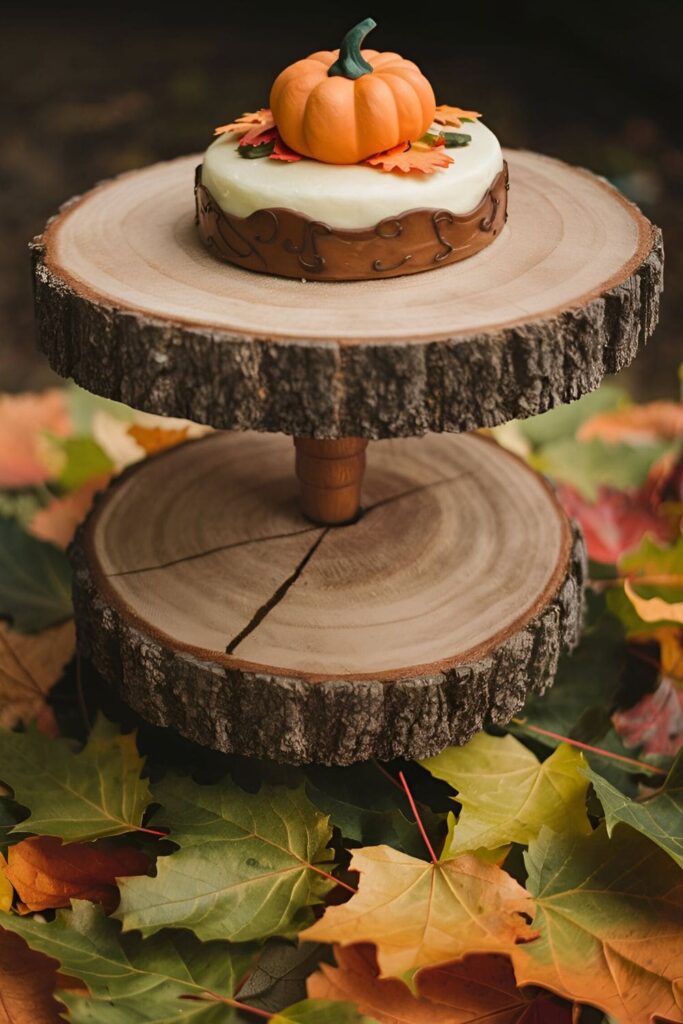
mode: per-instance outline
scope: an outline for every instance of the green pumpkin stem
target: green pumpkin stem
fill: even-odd
[[[370,31],[376,27],[376,22],[371,18],[366,18],[347,32],[342,41],[340,48],[340,54],[338,60],[328,69],[328,76],[341,76],[355,80],[368,73],[372,73],[374,69],[363,57],[361,53],[361,47],[365,38]]]

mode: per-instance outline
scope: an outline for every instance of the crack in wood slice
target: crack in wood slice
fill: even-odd
[[[234,654],[238,647],[249,635],[253,633],[270,612],[283,600],[290,588],[301,576],[306,566],[312,558],[331,528],[327,527],[323,529],[291,574],[280,584],[270,597],[256,612],[252,618],[246,625],[227,645],[225,650],[227,654]]]
[[[194,225],[192,191],[195,156],[157,165],[109,181],[66,207],[33,246],[38,341],[54,369],[90,390],[152,412],[184,417],[227,429],[273,431],[316,438],[414,436],[430,431],[466,431],[533,415],[581,396],[632,360],[657,323],[663,268],[662,235],[639,211],[605,181],[555,160],[524,152],[510,152],[510,219],[494,246],[468,260],[425,275],[374,282],[316,283],[271,278],[219,263],[203,250]]]
[[[297,530],[273,534],[266,536],[246,539],[220,545],[202,551],[172,559],[160,564],[146,565],[106,574],[111,578],[153,571],[172,567],[188,561],[209,557],[218,553],[251,544],[258,544],[277,540],[305,533],[309,533],[321,528],[311,525]]]
[[[483,437],[432,436],[421,440],[389,441],[370,447],[364,499],[369,512],[352,526],[318,530],[313,543],[296,508],[296,482],[291,473],[291,443],[285,437],[216,434],[160,455],[125,472],[100,499],[73,547],[74,595],[81,646],[133,707],[153,722],[175,726],[183,735],[219,749],[294,762],[346,763],[371,757],[423,756],[468,738],[487,721],[504,721],[520,709],[528,691],[542,691],[553,679],[560,651],[578,639],[584,566],[583,547],[545,483],[524,464]],[[125,576],[106,576],[124,566],[166,562],[180,543],[190,557],[232,529],[242,542],[212,556]],[[284,535],[268,544],[242,543],[249,535]]]

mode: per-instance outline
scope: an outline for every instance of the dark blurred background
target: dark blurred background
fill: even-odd
[[[43,4],[39,1],[26,5],[4,4],[0,16],[0,94],[2,98],[0,161],[0,390],[36,389],[55,379],[35,349],[27,243],[61,202],[103,178],[159,160],[206,148],[215,125],[266,104],[271,81],[283,66],[315,49],[334,48],[347,28],[369,14],[379,23],[367,45],[380,49],[394,49],[415,60],[432,81],[439,101],[477,108],[505,145],[540,150],[606,175],[663,228],[667,258],[666,286],[661,323],[647,351],[625,375],[626,382],[639,398],[677,395],[676,366],[683,357],[683,82],[682,72],[683,4],[678,0],[648,0],[642,3],[583,0],[561,4],[532,0],[503,4],[481,2],[402,5],[404,10],[373,2],[337,4],[263,6],[257,3],[113,4]]]

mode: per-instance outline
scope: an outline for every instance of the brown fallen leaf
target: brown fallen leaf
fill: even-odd
[[[436,111],[434,120],[437,124],[448,125],[458,128],[462,126],[463,121],[477,121],[482,115],[478,112],[467,110],[454,106],[444,104],[436,107]]]
[[[36,512],[28,525],[29,532],[39,539],[50,542],[63,549],[69,545],[78,526],[83,520],[91,508],[94,497],[97,492],[104,489],[110,479],[109,475],[94,477],[77,490],[63,496],[51,499],[50,503]]]
[[[299,935],[304,940],[338,943],[344,945],[362,942],[375,943],[382,976],[399,975],[416,968],[448,962],[474,952],[507,952],[519,941],[536,937],[522,915],[533,913],[533,904],[528,894],[513,878],[496,865],[483,862],[471,853],[433,864],[399,852],[387,846],[361,848],[353,852],[350,868],[360,873],[359,890],[346,904],[328,907],[323,917]]]
[[[572,1012],[569,1004],[538,990],[521,990],[516,987],[513,969],[508,958],[498,954],[472,955],[459,962],[420,970],[414,980],[417,997],[402,980],[391,978],[380,979],[374,947],[367,943],[343,948],[336,945],[334,950],[337,967],[322,963],[307,983],[309,997],[353,1002],[361,1012],[383,1024],[493,1024],[571,1024]]]
[[[683,745],[683,691],[676,687],[669,678],[664,676],[654,692],[646,695],[632,707],[614,712],[612,721],[616,731],[628,748],[640,748],[642,754],[675,756]]]
[[[23,913],[70,906],[70,899],[84,899],[103,904],[107,910],[113,910],[118,901],[117,877],[145,874],[149,865],[149,858],[136,847],[121,847],[102,842],[90,844],[75,843],[63,845],[61,839],[50,836],[35,836],[22,841],[9,848],[7,861],[0,857],[0,868],[14,887],[21,902]]]
[[[0,929],[0,1024],[61,1024],[63,1008],[53,996],[57,981],[57,961],[30,949],[23,939],[11,932]]]
[[[368,158],[365,163],[386,172],[396,172],[405,174],[413,172],[425,174],[430,174],[441,168],[446,167],[453,162],[453,158],[446,153],[443,147],[405,143],[402,143],[386,151],[376,154]]]
[[[0,727],[11,728],[21,721],[28,724],[46,710],[46,695],[60,677],[66,664],[71,660],[75,650],[75,635],[73,623],[67,622],[35,634],[21,634],[11,629],[4,623],[0,623]]]

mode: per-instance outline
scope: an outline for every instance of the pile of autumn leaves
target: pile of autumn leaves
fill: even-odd
[[[51,574],[36,577],[36,548],[21,573],[22,542],[0,555],[11,572],[0,576],[0,613],[9,616],[0,667],[0,826],[0,1020],[50,1022],[63,1016],[76,1022],[273,1020],[276,1024],[468,1024],[569,1024],[578,1006],[595,1006],[621,1024],[645,1024],[653,1018],[683,1022],[683,754],[683,615],[681,407],[671,402],[636,407],[608,388],[579,404],[499,431],[499,439],[556,479],[561,500],[583,524],[592,560],[585,635],[577,652],[563,660],[555,686],[543,697],[534,697],[505,734],[480,734],[462,748],[451,748],[422,764],[363,764],[344,769],[293,769],[220,757],[187,747],[183,772],[151,742],[144,758],[133,735],[99,715],[84,746],[64,734],[44,698],[50,673],[27,683],[46,659],[25,653],[45,645],[45,633],[70,627]],[[0,497],[0,526],[61,557],[63,552],[35,526],[80,489],[64,484],[68,453],[43,480],[7,488]],[[153,436],[156,447],[182,439],[147,421],[136,433],[133,421],[113,407],[87,406],[85,424],[62,438],[96,445],[113,464],[115,448]],[[41,467],[55,443],[43,429],[34,431],[31,453]],[[74,424],[86,400],[73,392],[62,396]],[[102,426],[101,414],[123,424]]]

